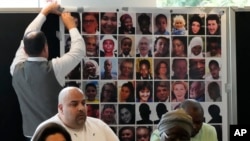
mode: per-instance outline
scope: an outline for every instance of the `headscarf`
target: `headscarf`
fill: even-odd
[[[112,40],[114,43],[114,50],[113,51],[114,53],[117,52],[117,41],[114,37],[113,35],[104,35],[100,42],[100,50],[103,51],[104,51],[103,46],[103,42],[108,39]]]
[[[129,19],[133,19],[132,18],[129,14],[125,14],[120,17],[120,22],[122,23],[126,22],[124,21],[129,18]]]
[[[189,57],[203,57],[202,51],[203,49],[203,42],[201,37],[196,37],[198,36],[194,37],[193,37],[190,42],[188,49],[189,49]],[[195,56],[192,52],[192,48],[196,46],[199,46],[197,45],[201,46],[201,50],[200,54],[196,55]]]
[[[94,64],[95,68],[96,68],[96,72],[95,75],[99,75],[99,67],[98,63],[94,60],[88,59],[89,60],[85,60],[85,64],[89,62],[93,64]]]
[[[165,133],[172,128],[176,126],[178,126],[182,128],[188,132],[190,137],[193,129],[192,117],[186,113],[182,108],[168,112],[163,115],[157,127],[159,131],[160,135],[162,135],[162,133]]]

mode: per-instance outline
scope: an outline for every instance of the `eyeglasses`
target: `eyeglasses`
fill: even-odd
[[[94,20],[83,20],[83,24],[91,24],[95,22]]]
[[[166,137],[165,138],[165,141],[190,141],[190,137],[185,135],[178,136],[174,135],[168,135],[164,132],[163,131],[162,136]]]

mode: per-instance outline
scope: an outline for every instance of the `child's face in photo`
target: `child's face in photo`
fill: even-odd
[[[211,74],[214,79],[218,79],[219,78],[219,74],[220,68],[216,65],[212,64],[209,68]]]
[[[167,26],[167,20],[164,18],[159,18],[158,23],[157,21],[157,26],[159,31],[165,31]]]
[[[96,94],[97,96],[97,91],[95,87],[91,86],[89,86],[88,88],[87,86],[86,92],[85,90],[86,95],[88,98],[88,100],[95,100]]]
[[[140,73],[142,77],[147,77],[149,73],[149,71],[150,71],[148,66],[144,64],[143,63],[140,67]]]
[[[176,20],[175,24],[175,28],[178,29],[180,29],[184,27],[183,21],[181,20]]]
[[[124,39],[124,40],[121,45],[122,52],[126,55],[128,55],[130,53],[132,45],[132,41],[129,39]]]

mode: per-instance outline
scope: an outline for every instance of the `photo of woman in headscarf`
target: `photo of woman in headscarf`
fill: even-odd
[[[95,60],[90,59],[88,60],[84,60],[83,63],[83,79],[99,79],[99,74],[100,76],[99,71],[99,66],[97,61]]]
[[[123,14],[122,16],[121,14],[120,21],[119,34],[135,34],[135,28],[133,24],[133,20],[131,15],[129,14]]]
[[[205,56],[203,50],[203,45],[204,47],[202,37],[198,36],[194,36],[196,37],[193,37],[190,41],[188,48],[188,53],[189,53],[188,57],[193,57],[198,58],[196,57],[203,58]]]

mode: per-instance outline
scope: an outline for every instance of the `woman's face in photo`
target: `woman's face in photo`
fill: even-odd
[[[192,29],[193,34],[197,34],[199,31],[201,27],[200,23],[196,21],[193,21],[191,27],[191,31]]]
[[[157,43],[156,44],[156,51],[164,55],[167,53],[168,49],[167,41],[164,39],[158,39]]]
[[[101,21],[101,29],[104,34],[111,34],[115,32],[117,27],[117,17],[116,13],[106,13],[102,16]]]
[[[150,96],[150,90],[147,88],[145,88],[139,91],[140,100],[144,102],[147,102]]]
[[[126,108],[122,108],[120,111],[120,116],[121,120],[125,123],[129,123],[131,121],[132,117],[132,113]]]
[[[114,49],[114,41],[112,39],[108,39],[104,41],[103,42],[103,48],[105,53],[112,53]]]
[[[96,74],[96,69],[95,65],[91,62],[87,62],[85,66],[88,74],[89,74],[93,76]]]
[[[199,55],[201,53],[202,49],[203,48],[199,45],[192,47],[191,52],[195,55]]]
[[[157,72],[161,75],[166,75],[168,70],[167,71],[167,67],[165,63],[161,63],[159,68],[159,72]]]
[[[176,39],[174,40],[173,41],[173,52],[174,52],[176,56],[182,56],[184,53],[185,48],[183,42],[181,40],[177,39]]]
[[[176,96],[177,99],[183,99],[185,96],[187,90],[185,88],[183,84],[175,84],[173,91],[175,96]]]
[[[130,30],[133,26],[132,19],[130,18],[126,18],[124,21],[125,28],[128,30]]]
[[[120,97],[122,101],[125,100],[125,102],[128,98],[130,94],[131,93],[129,88],[125,86],[121,87],[120,93]]]

